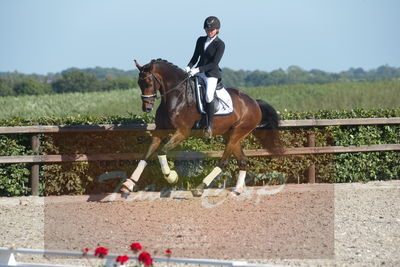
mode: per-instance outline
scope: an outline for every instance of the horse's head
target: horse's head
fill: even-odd
[[[151,112],[153,109],[155,101],[157,97],[157,92],[159,90],[165,104],[167,101],[167,94],[169,99],[173,99],[174,93],[181,95],[183,84],[188,78],[188,74],[180,68],[165,60],[161,59],[156,59],[143,66],[139,65],[135,59],[135,64],[139,71],[138,83],[141,89],[142,105],[142,110],[145,112]]]
[[[153,65],[150,63],[143,66],[140,66],[138,62],[135,59],[135,64],[139,71],[138,83],[141,89],[142,107],[143,112],[150,112],[154,109],[154,104],[157,98],[157,92],[161,87],[162,85],[160,81],[160,77],[156,77],[159,75],[153,72]]]

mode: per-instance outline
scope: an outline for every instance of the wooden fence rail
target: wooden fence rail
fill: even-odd
[[[124,125],[118,124],[107,124],[105,125],[77,125],[45,126],[41,125],[33,126],[0,127],[0,134],[23,134],[54,133],[83,132],[91,132],[114,131],[150,130],[150,131],[155,129],[155,124],[128,124]],[[364,125],[383,125],[400,124],[400,117],[393,117],[391,118],[366,118],[344,119],[318,119],[296,120],[285,120],[281,121],[280,126],[289,128],[298,127],[308,127],[331,126],[341,126]]]
[[[140,159],[143,154],[137,153],[119,153],[117,154],[104,154],[88,155],[84,154],[70,155],[42,155],[20,156],[0,156],[0,164],[31,163],[31,186],[33,195],[39,195],[39,163],[57,163],[64,162],[97,161],[132,160]],[[106,125],[76,125],[54,126],[28,126],[0,127],[0,134],[32,134],[31,144],[34,152],[40,151],[40,142],[38,134],[49,133],[81,133],[113,131],[155,130],[155,124],[129,124],[125,125],[115,124],[108,124]],[[311,133],[308,137],[308,147],[292,148],[287,148],[283,155],[327,154],[336,153],[368,152],[385,151],[396,151],[400,150],[400,144],[387,144],[373,145],[351,146],[347,147],[337,146],[315,147],[315,136]],[[330,120],[324,119],[290,120],[281,121],[280,127],[285,128],[324,127],[328,126],[377,125],[396,125],[400,124],[400,117],[394,117],[390,118],[367,118],[345,119],[334,119]],[[263,149],[257,149],[255,150],[246,150],[244,151],[247,156],[271,156],[271,153]],[[315,165],[311,165],[308,170],[308,178],[310,183],[315,182]],[[222,157],[222,151],[202,151],[207,157]]]

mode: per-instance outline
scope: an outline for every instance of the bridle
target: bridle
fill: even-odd
[[[148,101],[144,101],[151,98],[158,99],[156,84],[157,82],[160,86],[160,89],[162,85],[158,78],[155,76],[153,72],[149,71],[150,74],[143,78],[139,77],[139,80],[144,80],[151,76],[152,76],[153,80],[153,94],[147,95],[141,94],[141,97],[142,101],[150,103]],[[163,95],[162,92],[161,95]]]

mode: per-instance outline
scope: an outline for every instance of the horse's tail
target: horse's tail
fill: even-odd
[[[269,104],[265,101],[257,98],[257,102],[262,112],[262,118],[259,125],[256,129],[253,134],[260,142],[264,148],[275,154],[280,154],[284,151],[281,140],[279,130],[278,132],[279,127],[280,117],[275,109]]]

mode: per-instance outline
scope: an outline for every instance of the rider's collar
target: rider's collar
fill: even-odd
[[[219,35],[217,33],[215,36],[211,38],[207,36],[207,41],[211,42],[212,41]]]

